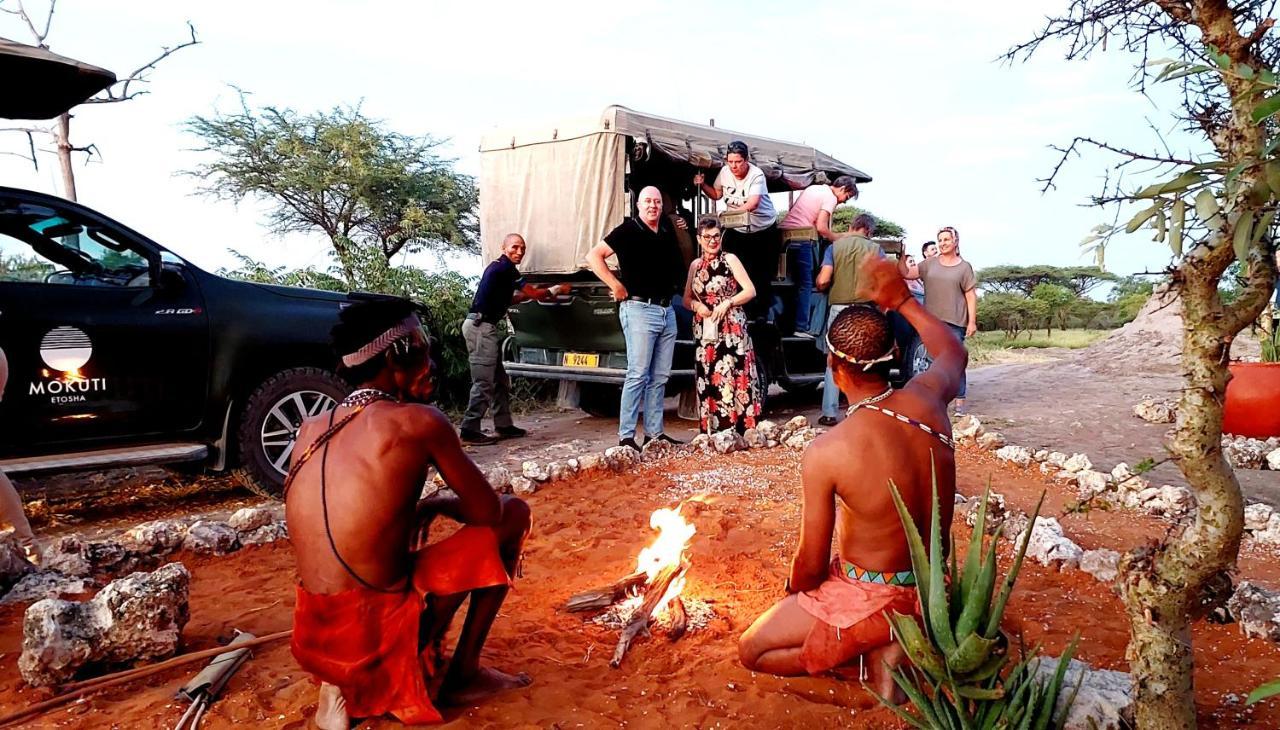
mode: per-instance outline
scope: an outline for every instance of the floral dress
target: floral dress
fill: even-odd
[[[715,341],[709,342],[698,339],[696,345],[696,388],[700,405],[701,431],[711,433],[730,428],[741,430],[755,427],[760,413],[760,404],[754,348],[747,332],[747,318],[742,306],[733,306],[719,322]],[[693,274],[692,287],[694,298],[712,309],[720,302],[737,294],[741,289],[722,253],[711,259],[699,258]],[[694,315],[695,338],[702,333],[702,318]]]

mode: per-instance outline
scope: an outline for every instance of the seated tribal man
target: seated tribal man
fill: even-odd
[[[479,665],[479,654],[506,594],[530,526],[530,509],[518,498],[498,498],[474,463],[465,455],[448,419],[437,409],[424,404],[432,388],[427,337],[410,301],[389,299],[356,303],[344,310],[331,336],[344,364],[340,372],[358,388],[330,412],[305,421],[299,431],[292,465],[285,486],[287,523],[300,577],[294,616],[293,653],[300,666],[321,682],[317,726],[348,728],[348,716],[371,717],[390,713],[408,725],[442,720],[428,695],[427,682],[443,664],[440,649],[445,631],[464,599],[470,596],[470,606],[451,661],[439,685],[441,702],[463,704],[505,689],[523,687],[532,682],[527,675],[510,675]],[[464,526],[441,542],[421,547],[432,518],[444,514]],[[433,465],[457,497],[417,500]]]
[[[944,543],[949,550],[949,531],[954,503],[955,465],[946,406],[956,392],[968,357],[954,334],[915,300],[890,261],[870,257],[860,265],[858,298],[903,315],[935,356],[934,365],[896,393],[887,382],[887,368],[894,355],[894,342],[884,313],[869,305],[854,305],[841,312],[828,329],[829,360],[836,381],[851,403],[846,420],[811,443],[802,461],[803,519],[799,544],[791,566],[786,596],[755,621],[739,640],[740,659],[749,669],[781,675],[818,674],[863,658],[871,664],[872,686],[885,698],[897,695],[890,675],[881,665],[895,666],[903,660],[904,652],[894,641],[884,612],[920,615],[906,537],[889,490],[889,482],[896,484],[917,527],[928,540],[932,498],[932,477],[936,470]],[[834,526],[839,555],[830,556]]]

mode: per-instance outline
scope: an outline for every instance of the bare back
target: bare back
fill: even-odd
[[[415,505],[433,459],[432,420],[445,418],[434,407],[382,401],[370,404],[301,467],[286,496],[286,518],[303,588],[311,592],[329,594],[363,586],[339,561],[334,550],[361,579],[375,587],[394,590],[402,587],[409,568],[410,539],[416,528]],[[349,406],[304,421],[292,455],[295,460],[331,426],[350,413]],[[322,466],[324,474],[324,503],[321,488]],[[327,502],[328,532],[325,523],[325,506]]]
[[[955,468],[954,451],[935,435],[886,414],[862,408],[813,443],[805,465],[805,529],[834,521],[839,557],[864,569],[880,571],[899,571],[912,569],[905,535],[889,489],[890,480],[895,484],[922,536],[929,536],[933,478],[936,472],[942,525],[950,526],[954,508]],[[950,435],[950,426],[945,404],[909,388],[897,392],[877,405],[921,422],[940,433]],[[949,550],[949,530],[942,537],[944,548]],[[821,542],[821,533],[809,536],[810,542]],[[824,518],[828,509],[835,513]]]

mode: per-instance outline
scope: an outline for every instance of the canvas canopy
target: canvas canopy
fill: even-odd
[[[504,235],[515,231],[525,237],[529,247],[520,268],[527,273],[573,273],[585,267],[585,254],[630,213],[625,183],[630,139],[636,144],[629,150],[634,160],[656,165],[690,165],[706,169],[710,180],[723,164],[725,149],[730,141],[742,140],[750,147],[752,162],[765,170],[771,192],[799,190],[816,183],[827,183],[841,175],[851,175],[859,182],[869,182],[872,177],[809,146],[636,112],[621,106],[609,106],[601,115],[486,134],[481,140],[480,219],[483,255],[486,261],[498,257]]]
[[[48,119],[59,115],[114,83],[117,79],[112,72],[53,53],[44,48],[27,45],[0,38],[0,78],[4,79],[4,93],[0,95],[0,118],[13,119]]]

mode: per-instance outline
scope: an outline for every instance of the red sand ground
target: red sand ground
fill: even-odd
[[[485,659],[499,668],[531,672],[534,686],[446,716],[453,725],[519,727],[771,727],[784,726],[905,727],[854,684],[829,678],[783,679],[749,673],[736,662],[736,637],[754,618],[780,596],[798,520],[798,456],[790,451],[738,453],[710,464],[701,456],[620,476],[600,475],[558,483],[531,498],[537,524],[526,555],[526,577],[511,596],[491,637]],[[617,634],[556,610],[569,594],[608,582],[629,572],[639,549],[649,542],[648,514],[675,501],[665,491],[693,472],[717,493],[684,509],[696,526],[687,594],[712,601],[720,617],[709,628],[671,644],[660,634],[637,642],[617,671],[607,665]],[[178,555],[192,570],[191,619],[184,632],[183,652],[213,647],[236,628],[262,635],[290,627],[293,596],[293,560],[287,545],[248,549],[223,559]],[[1078,656],[1098,667],[1125,670],[1126,626],[1119,601],[1101,584],[1079,571],[1053,572],[1028,562],[1007,613],[1006,628],[1057,656],[1077,629],[1084,634]],[[1197,699],[1202,727],[1280,727],[1280,703],[1271,701],[1249,710],[1225,700],[1280,675],[1280,649],[1266,642],[1244,639],[1237,626],[1196,625]],[[258,651],[206,717],[204,727],[302,728],[314,713],[316,693],[283,642]],[[172,727],[186,706],[173,694],[197,670],[194,665],[108,692],[42,716],[29,727]],[[1125,513],[1095,512],[1061,518],[1068,534],[1086,548],[1127,548],[1167,529],[1161,522]],[[960,489],[970,495],[980,492],[989,475],[1011,504],[1028,511],[1045,485],[1037,474],[1005,467],[972,451],[961,454]],[[15,667],[21,640],[21,605],[0,610],[0,716],[50,696],[24,686]],[[1241,575],[1265,584],[1280,585],[1280,568],[1272,554],[1249,549],[1241,561]],[[1059,514],[1067,494],[1050,486],[1045,514]],[[969,532],[962,523],[955,531],[960,546]],[[380,720],[361,727],[391,727],[395,723]]]

